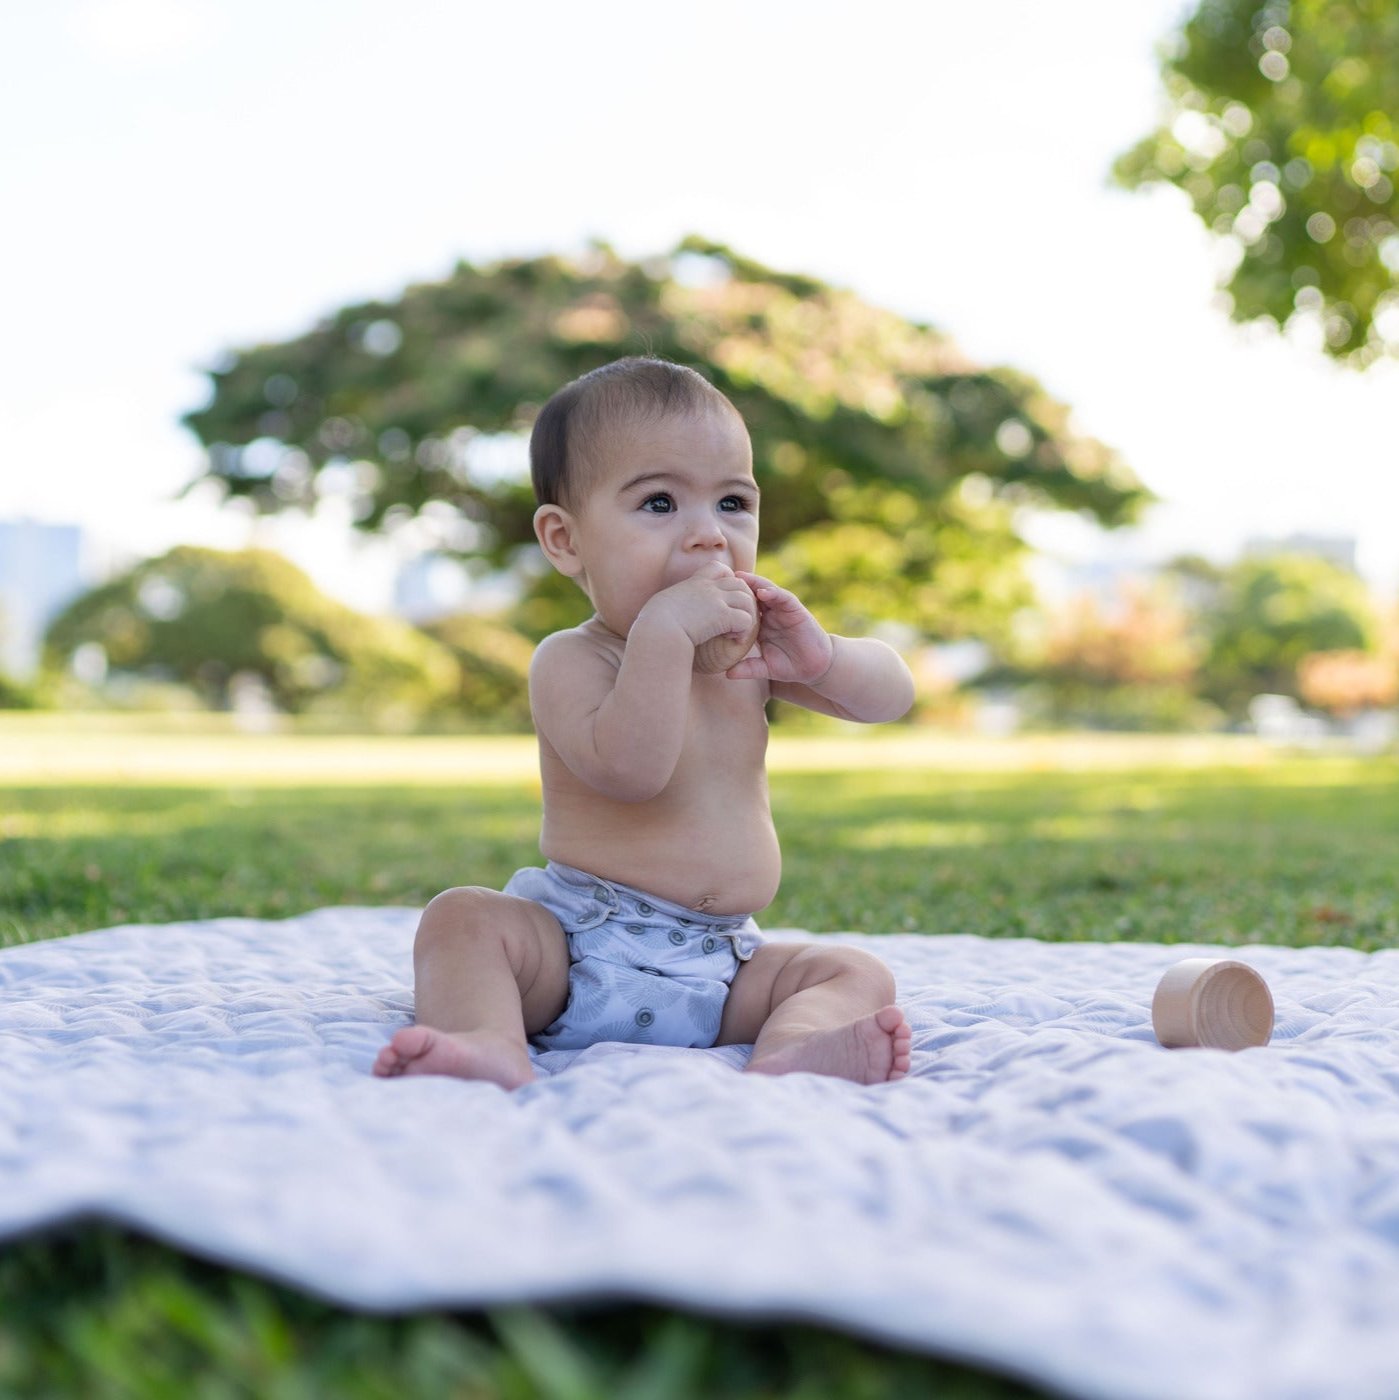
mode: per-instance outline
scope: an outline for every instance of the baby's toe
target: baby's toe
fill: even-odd
[[[886,1033],[892,1035],[896,1034],[900,1026],[906,1026],[906,1022],[903,1014],[899,1007],[891,1004],[882,1008],[875,1013],[875,1020],[880,1029]]]
[[[433,1034],[430,1028],[412,1024],[396,1032],[386,1048],[391,1050],[401,1063],[414,1059],[426,1052],[433,1038]]]

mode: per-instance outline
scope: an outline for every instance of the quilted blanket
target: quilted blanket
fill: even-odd
[[[1176,960],[1224,950],[905,935],[829,935],[879,952],[893,966],[916,1039],[911,1077],[872,1088],[806,1075],[742,1076],[743,1047],[698,1051],[604,1045],[540,1056],[541,1078],[518,1092],[440,1078],[374,1079],[368,1069],[380,1044],[411,1016],[412,910],[337,908],[277,923],[233,919],[114,929],[0,951],[0,1237],[92,1213],[128,1223],[189,1250],[364,1309],[393,1310],[586,1297],[642,1299],[747,1319],[796,1317],[987,1366],[1074,1396],[1198,1400],[1399,1396],[1399,950],[1368,955],[1334,948],[1230,950],[1269,980],[1278,1013],[1272,1044],[1240,1053],[1161,1049],[1151,1032],[1149,1004],[1158,977]]]

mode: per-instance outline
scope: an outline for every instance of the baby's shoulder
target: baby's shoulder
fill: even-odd
[[[579,626],[550,634],[538,644],[532,658],[530,672],[532,684],[537,684],[551,677],[592,671],[615,672],[620,667],[625,643],[591,619]]]

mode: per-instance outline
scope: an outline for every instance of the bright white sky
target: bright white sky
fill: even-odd
[[[296,334],[337,305],[446,275],[454,261],[575,249],[599,235],[630,256],[660,251],[694,230],[781,269],[813,273],[951,333],[971,355],[1033,373],[1166,500],[1140,533],[1108,542],[1070,520],[1040,536],[1077,557],[1200,550],[1223,560],[1247,537],[1304,530],[1357,536],[1364,570],[1387,589],[1399,581],[1399,438],[1392,432],[1399,366],[1348,374],[1301,347],[1238,330],[1211,307],[1215,253],[1176,192],[1130,195],[1107,187],[1111,159],[1153,126],[1159,98],[1154,46],[1184,13],[1178,0],[1012,0],[981,6],[943,0],[710,0],[702,8],[633,0],[548,0],[530,5],[434,0],[52,0],[7,8],[0,22],[0,100],[5,218],[0,356],[0,516],[78,522],[122,554],[153,553],[181,539],[231,546],[247,541],[247,522],[202,500],[170,501],[198,467],[198,449],[176,418],[204,397],[199,369],[227,348]],[[375,603],[384,561],[364,558],[353,569],[335,527],[264,533],[351,601]]]

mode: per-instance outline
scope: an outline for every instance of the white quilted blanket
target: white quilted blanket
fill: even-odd
[[[737,1074],[745,1052],[601,1047],[540,1057],[547,1075],[518,1093],[442,1078],[374,1079],[367,1070],[380,1044],[411,1015],[411,910],[327,909],[280,923],[233,920],[117,929],[0,951],[0,1236],[88,1212],[128,1222],[184,1247],[354,1305],[386,1310],[587,1296],[641,1298],[742,1318],[806,1318],[1019,1374],[1071,1395],[1171,1400],[1399,1396],[1399,952],[1256,948],[1237,953],[1269,979],[1279,1016],[1272,1046],[1237,1054],[1159,1049],[1149,1026],[1149,998],[1163,969],[1200,948],[992,941],[960,936],[841,937],[876,948],[892,965],[917,1036],[914,1077],[872,1089],[801,1074],[778,1079]]]

